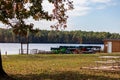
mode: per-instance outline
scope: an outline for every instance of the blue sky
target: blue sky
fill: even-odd
[[[82,13],[84,14],[78,15],[75,16],[76,12],[70,12],[74,14],[75,15],[71,16],[68,23],[71,24],[71,27],[69,28],[77,30],[92,31],[97,31],[101,32],[102,31],[114,33],[120,33],[120,0],[82,0],[84,3],[85,4],[81,6],[83,6],[87,8],[87,10],[78,11],[79,14]],[[91,1],[97,1],[95,2],[89,2]],[[88,5],[84,6],[86,4]],[[80,2],[79,0],[78,3]],[[104,2],[99,2],[102,1]],[[80,6],[79,4],[78,6]]]
[[[101,31],[115,33],[120,33],[120,0],[73,0],[74,2],[74,7],[75,9],[71,11],[68,12],[69,17],[68,22],[68,27],[64,30],[76,30],[89,31],[93,31],[97,32],[95,31],[103,32]],[[54,24],[54,20],[53,22],[48,22],[41,20],[43,21],[35,21],[31,19],[30,19],[26,21],[29,22],[34,22],[34,26],[39,28],[40,29],[51,30],[50,25]],[[51,11],[52,8],[52,4],[51,6],[47,1],[48,0],[45,0],[43,4],[44,5],[44,9],[50,11],[51,13],[52,9]],[[1,27],[5,26],[1,24],[0,24]]]

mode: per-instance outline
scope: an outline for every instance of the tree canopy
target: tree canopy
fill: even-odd
[[[79,43],[86,44],[103,44],[103,40],[106,39],[120,39],[120,34],[118,33],[101,32],[85,31],[79,31],[81,30],[75,31],[52,31],[44,30],[40,30],[35,34],[34,35],[31,31],[29,34],[29,42],[32,43],[66,43],[81,44]],[[3,43],[19,43],[20,39],[19,41],[19,36],[16,36],[12,31],[12,29],[0,29],[0,42]],[[23,40],[24,42],[24,39]]]
[[[27,19],[31,17],[35,20],[39,20],[43,19],[48,20],[52,20],[56,19],[58,22],[57,24],[50,26],[53,28],[54,28],[58,29],[59,25],[61,27],[66,27],[66,24],[68,16],[66,15],[66,11],[73,9],[73,1],[67,0],[48,0],[49,2],[50,3],[54,5],[53,12],[54,13],[48,14],[48,11],[43,10],[43,8],[42,4],[44,0],[0,0],[0,20],[2,23],[7,25],[13,28],[19,27],[23,29],[24,28],[25,30],[25,27],[31,27],[31,23],[33,27],[32,21],[30,24],[26,24],[25,21]],[[65,7],[66,4],[69,7]],[[31,29],[33,28],[28,28]],[[26,6],[27,4],[27,8]]]

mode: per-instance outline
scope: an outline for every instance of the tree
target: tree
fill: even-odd
[[[63,28],[67,27],[66,24],[68,16],[66,16],[66,11],[72,9],[73,9],[73,4],[72,4],[73,2],[69,0],[48,0],[50,3],[54,5],[53,12],[53,14],[48,14],[48,12],[43,10],[42,4],[43,0],[0,0],[0,21],[4,24],[13,28],[13,32],[17,35],[23,36],[27,37],[28,35],[28,31],[34,32],[35,30],[33,28],[34,25],[30,25],[33,23],[27,24],[26,25],[25,20],[31,17],[35,20],[39,20],[43,19],[48,20],[52,20],[56,19],[58,21],[57,24],[56,24],[50,27],[58,29],[59,27],[63,27]],[[6,75],[4,71],[2,68],[3,67],[0,67],[0,71],[3,71],[1,74],[5,74]],[[65,7],[65,5],[68,5],[68,8]],[[27,8],[24,6],[28,5]],[[3,65],[1,64],[0,64],[1,66]]]

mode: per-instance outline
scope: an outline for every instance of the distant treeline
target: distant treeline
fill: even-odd
[[[39,32],[35,34],[29,33],[29,42],[32,43],[71,43],[78,44],[76,43],[91,44],[102,44],[104,39],[120,39],[120,35],[116,33],[102,32],[96,32],[90,31],[88,32],[79,30],[77,31],[52,31],[44,30],[40,30]],[[12,29],[0,29],[0,42],[3,43],[16,43],[20,42],[20,36],[16,35],[12,32]]]

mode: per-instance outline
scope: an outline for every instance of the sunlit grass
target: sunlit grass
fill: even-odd
[[[120,54],[41,54],[37,55],[14,55],[2,56],[3,60],[3,66],[5,71],[11,76],[17,79],[18,80],[120,80],[120,72],[108,71],[93,70],[83,69],[80,67],[92,66],[96,66],[95,61],[98,60],[98,56],[103,55],[116,55],[120,56]]]

